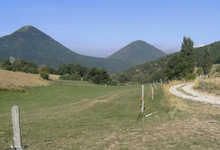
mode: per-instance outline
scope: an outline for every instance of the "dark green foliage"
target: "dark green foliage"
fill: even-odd
[[[166,54],[162,51],[151,45],[143,41],[139,40],[138,40],[129,44],[116,52],[110,56],[109,55],[108,59],[112,59],[127,60],[128,62],[132,62],[133,65],[144,64],[142,63],[148,62],[152,60],[154,60],[164,56],[166,56]]]
[[[204,55],[207,48],[209,48],[210,53],[213,59],[212,60],[213,63],[215,63],[219,64],[220,62],[220,41],[218,41],[202,47],[195,48],[196,62],[197,62],[196,66],[199,67],[201,67],[203,64]]]
[[[203,68],[201,67],[199,67],[197,71],[198,76],[199,75],[203,74]]]
[[[110,77],[106,69],[105,68],[99,69],[95,67],[93,67],[89,72],[87,78],[87,80],[92,82],[96,84],[106,84],[110,81],[111,81]]]
[[[28,61],[21,59],[20,59],[13,61],[13,64],[10,64],[12,63],[8,60],[3,61],[1,66],[3,67],[1,68],[7,70],[12,71],[18,71],[28,73],[32,73],[37,74],[38,72],[38,68],[36,64],[32,62],[28,62]]]
[[[145,83],[146,78],[145,75],[146,74],[140,73],[135,75],[134,75],[131,80],[131,82],[136,84]]]
[[[216,69],[216,72],[220,72],[220,67],[219,65]]]
[[[171,58],[167,63],[166,68],[165,66],[164,72],[166,75],[168,79],[178,79],[185,78],[188,73],[192,73],[194,71],[195,65],[195,57],[193,45],[194,45],[193,41],[189,38],[184,37],[180,53]]]
[[[153,81],[157,81],[164,80],[166,76],[165,75],[162,69],[155,71],[151,76],[150,80]]]
[[[48,80],[49,78],[49,74],[46,70],[46,68],[47,67],[43,66],[39,68],[39,75],[44,79]]]
[[[164,73],[166,74],[167,78],[171,80],[174,79],[184,78],[186,76],[187,72],[186,63],[185,63],[180,55],[176,55],[170,59],[169,60],[167,63],[166,68],[165,66]]]
[[[69,80],[81,80],[81,77],[85,78],[84,79],[85,82],[87,80],[87,76],[89,69],[89,68],[81,66],[80,64],[76,63],[69,63],[68,65],[65,64],[61,64],[59,65],[58,74],[62,75],[60,77],[60,79]]]
[[[63,74],[65,75],[60,75],[59,79],[64,80],[73,80],[71,75],[69,74]]]
[[[58,74],[58,71],[55,69],[49,66],[46,66],[45,69],[48,73],[53,74]]]
[[[120,83],[126,83],[128,81],[128,77],[127,74],[122,72],[123,73],[119,73],[117,79]]]
[[[156,60],[151,61],[144,64],[134,66],[129,68],[123,72],[117,74],[115,78],[119,81],[120,80],[121,83],[130,82],[132,81],[132,83],[135,82],[136,76],[139,74],[144,74],[145,79],[141,81],[144,81],[138,83],[147,83],[155,81],[155,82],[158,81],[159,83],[160,79],[160,77],[163,81],[164,79],[164,75],[163,71],[162,71],[166,64],[167,60],[174,56],[178,54],[179,53],[175,53],[173,54],[165,56],[167,57],[162,57]],[[123,78],[124,75],[124,80]],[[133,77],[133,82],[132,80]],[[162,76],[163,78],[161,78]],[[113,77],[112,78],[113,80]],[[119,77],[119,80],[118,79]]]
[[[204,73],[205,74],[207,75],[211,70],[212,65],[213,65],[212,61],[212,57],[210,53],[208,47],[205,52],[204,58],[203,61],[203,65],[202,65]]]
[[[190,73],[188,75],[187,73],[186,79],[187,81],[192,80],[194,80],[196,78],[196,74]]]
[[[194,70],[196,64],[195,61],[194,43],[190,38],[186,38],[184,35],[182,46],[181,49],[180,54],[183,60],[182,64],[183,63],[185,63],[186,67],[186,72],[188,73],[192,73]]]
[[[13,68],[11,62],[8,60],[6,60],[1,63],[1,67],[2,69],[11,71]]]

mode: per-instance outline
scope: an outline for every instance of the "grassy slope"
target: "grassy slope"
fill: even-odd
[[[161,90],[156,91],[155,100],[151,100],[150,90],[149,85],[145,85],[146,109],[145,114],[157,111],[159,112],[147,118],[142,118],[141,111],[139,107],[141,103],[139,99],[141,95],[141,85],[137,86],[113,87],[95,85],[84,82],[70,82],[67,84],[52,84],[48,86],[36,87],[27,88],[27,92],[18,92],[0,91],[0,101],[1,105],[0,114],[0,149],[5,149],[13,144],[10,108],[14,105],[20,106],[21,125],[23,145],[28,145],[30,149],[124,149],[193,149],[209,148],[218,149],[220,146],[218,141],[220,137],[219,128],[219,123],[206,123],[205,120],[215,119],[220,121],[220,115],[216,112],[219,112],[220,108],[216,106],[197,103],[189,101],[184,105],[184,109],[171,109],[167,104],[177,105],[179,100],[174,101],[169,95],[164,97],[169,101],[165,100]]]

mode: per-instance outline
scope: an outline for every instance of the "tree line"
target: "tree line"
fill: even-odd
[[[17,60],[7,60],[0,62],[0,68],[3,69],[11,71],[18,71],[28,73],[39,74],[44,79],[49,79],[49,74],[55,74],[60,75],[60,79],[66,80],[70,80],[87,81],[97,84],[104,84],[117,85],[111,80],[110,76],[105,68],[99,69],[95,67],[94,67],[90,69],[81,65],[77,63],[61,64],[59,65],[58,69],[55,69],[49,66],[42,66],[38,68],[38,67],[35,63],[26,61],[27,60],[19,59]]]
[[[97,84],[104,84],[113,85],[124,84],[128,82],[132,84],[138,84],[147,83],[155,81],[160,81],[161,78],[164,81],[176,79],[177,80],[185,78],[187,80],[194,79],[197,74],[193,73],[195,66],[199,66],[197,73],[198,75],[203,74],[209,74],[214,61],[211,53],[208,46],[204,47],[205,49],[202,56],[201,55],[198,63],[198,58],[195,54],[194,42],[189,38],[183,36],[183,40],[180,52],[177,52],[172,54],[144,64],[131,67],[124,71],[116,74],[109,75],[107,70],[104,68],[101,69],[94,67],[90,69],[86,67],[84,67],[77,63],[61,64],[59,65],[58,69],[51,68],[50,66],[45,66],[38,68],[35,63],[30,62],[20,59],[13,61],[6,60],[1,63],[0,67],[7,70],[14,71],[20,71],[30,73],[39,73],[43,78],[48,79],[48,73],[52,74],[56,74],[60,75],[60,79],[67,80],[79,80],[88,81]],[[217,55],[215,61],[220,60],[220,59]]]

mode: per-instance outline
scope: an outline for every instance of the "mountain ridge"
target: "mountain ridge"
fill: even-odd
[[[36,63],[38,66],[47,65],[54,68],[58,68],[59,65],[63,63],[66,64],[76,62],[83,66],[89,67],[90,68],[94,67],[101,68],[105,68],[111,73],[116,73],[124,70],[130,67],[136,65],[127,59],[108,59],[82,55],[75,52],[62,45],[62,44],[55,40],[51,37],[33,26],[28,25],[22,27],[11,34],[4,36],[0,38],[0,60],[4,60],[12,56],[16,59],[24,59],[28,61]]]

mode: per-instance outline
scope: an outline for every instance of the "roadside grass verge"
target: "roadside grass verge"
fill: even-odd
[[[219,149],[219,123],[207,123],[204,121],[215,120],[219,121],[219,113],[220,108],[212,105],[206,105],[185,100],[177,99],[168,92],[169,85],[163,85],[163,89],[158,85],[157,91],[155,91],[154,100],[151,99],[151,90],[150,85],[145,85],[145,110],[143,115],[140,108],[141,85],[135,86],[107,86],[80,84],[71,82],[66,84],[57,84],[53,83],[48,86],[34,87],[27,87],[25,92],[0,91],[0,101],[1,105],[0,114],[0,149],[5,149],[13,144],[11,118],[10,110],[13,105],[18,105],[20,109],[22,140],[22,145],[29,145],[28,149],[68,149],[162,149],[206,149],[210,148]],[[145,115],[156,111],[158,112],[146,118]],[[200,107],[206,109],[201,111]]]
[[[220,78],[217,78],[217,82],[216,83],[216,78],[207,78],[209,79],[204,79],[204,83],[202,80],[198,79],[197,78],[194,82],[194,87],[196,90],[200,90],[202,92],[218,95],[220,95]]]

